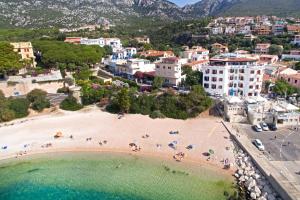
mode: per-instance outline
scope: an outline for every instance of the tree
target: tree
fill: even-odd
[[[161,77],[156,76],[153,81],[152,87],[155,91],[155,89],[160,89],[163,85],[164,81],[165,80]]]
[[[131,103],[130,105],[130,99],[129,92],[127,88],[122,88],[124,89],[120,89],[122,90],[118,92],[117,97],[117,104],[121,112],[126,113],[129,111]]]
[[[300,70],[300,62],[297,62],[295,65],[295,70]]]
[[[84,107],[81,104],[77,103],[77,101],[75,97],[71,96],[68,97],[61,102],[60,107],[61,109],[71,111],[76,111],[81,109]]]
[[[21,60],[21,56],[16,52],[14,52],[13,48],[12,44],[11,46],[8,42],[0,42],[0,74],[5,74],[9,72],[18,70],[19,69],[23,66],[23,62]]]
[[[43,111],[44,108],[49,108],[50,106],[50,102],[46,97],[47,93],[44,91],[39,89],[35,89],[31,91],[31,92],[27,94],[27,98],[28,100],[31,104],[31,108],[39,112]]]
[[[282,46],[278,45],[276,45],[272,44],[269,48],[269,53],[272,55],[281,55],[283,51],[283,50]]]
[[[11,110],[15,113],[15,117],[18,118],[26,117],[29,113],[28,111],[29,107],[30,104],[28,100],[23,98],[18,98],[16,99],[10,99],[9,102],[9,106],[8,106],[10,110]]]
[[[106,45],[102,48],[104,48],[106,55],[112,55],[113,54],[113,50],[111,46]]]
[[[190,68],[192,67],[187,66],[183,68],[183,74],[187,75],[186,76],[186,78],[184,82],[182,83],[187,87],[188,87],[196,85],[202,85],[202,82],[203,76],[202,72],[198,71],[194,71]]]

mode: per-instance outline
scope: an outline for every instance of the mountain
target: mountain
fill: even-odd
[[[191,14],[194,16],[214,16],[219,15],[244,16],[251,15],[249,16],[258,15],[266,15],[289,16],[300,16],[300,0],[202,0],[197,3],[183,7],[183,12]]]
[[[0,26],[6,24],[13,26],[26,27],[65,26],[76,26],[82,24],[89,24],[98,23],[104,19],[116,22],[126,22],[126,20],[132,17],[138,18],[143,17],[155,17],[167,20],[167,19],[174,20],[184,19],[187,15],[177,5],[166,0],[0,0]]]
[[[206,16],[231,15],[231,16],[250,15],[262,15],[295,16],[300,16],[300,0],[201,0],[197,3],[185,6],[181,8],[175,4],[167,0],[0,0],[0,27],[16,26],[19,27],[49,27],[53,26],[64,27],[77,26],[85,24],[92,24],[99,23],[106,20],[119,24],[133,23],[147,19],[159,21],[171,21],[196,18]]]

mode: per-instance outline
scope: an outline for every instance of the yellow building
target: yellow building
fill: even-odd
[[[33,52],[33,48],[31,42],[20,42],[16,43],[11,43],[12,46],[14,46],[14,51],[19,53],[21,56],[22,60],[30,60],[31,62],[31,67],[36,67],[35,57]]]

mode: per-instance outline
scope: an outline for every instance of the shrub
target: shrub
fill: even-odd
[[[28,111],[30,103],[27,99],[21,98],[19,99],[10,99],[9,102],[9,109],[13,111],[15,113],[15,117],[18,118],[26,117],[29,113]]]
[[[14,119],[15,119],[15,115],[14,111],[10,110],[6,108],[2,109],[0,111],[0,122],[5,122],[10,121]]]
[[[159,118],[165,118],[165,115],[160,112],[162,111],[157,110],[155,111],[153,111],[150,115],[150,117],[154,119]]]
[[[31,108],[39,112],[43,111],[43,109],[48,108],[50,107],[50,103],[48,99],[46,97],[47,93],[44,91],[39,89],[35,89],[31,91],[31,92],[27,94],[27,98],[28,100],[31,104]]]
[[[31,107],[34,111],[35,110],[39,112],[43,111],[45,108],[49,108],[50,107],[50,103],[49,100],[45,99],[47,98],[38,97],[38,99],[37,97],[31,105]]]
[[[57,91],[57,93],[61,93],[68,94],[70,93],[70,91],[68,87],[61,87],[63,88],[59,88]]]
[[[71,111],[76,111],[81,109],[84,107],[81,104],[77,103],[77,101],[75,97],[71,96],[68,97],[61,102],[60,107],[61,109]]]

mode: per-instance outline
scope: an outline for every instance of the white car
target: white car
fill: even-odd
[[[254,125],[253,128],[256,132],[262,132],[263,131],[260,125],[256,124],[258,125]]]
[[[263,122],[261,123],[260,124],[261,128],[262,126],[262,130],[267,131],[269,131],[269,129],[268,125],[264,122]]]
[[[264,145],[262,143],[259,139],[255,139],[253,142],[253,143],[260,151],[264,151],[265,149]]]

